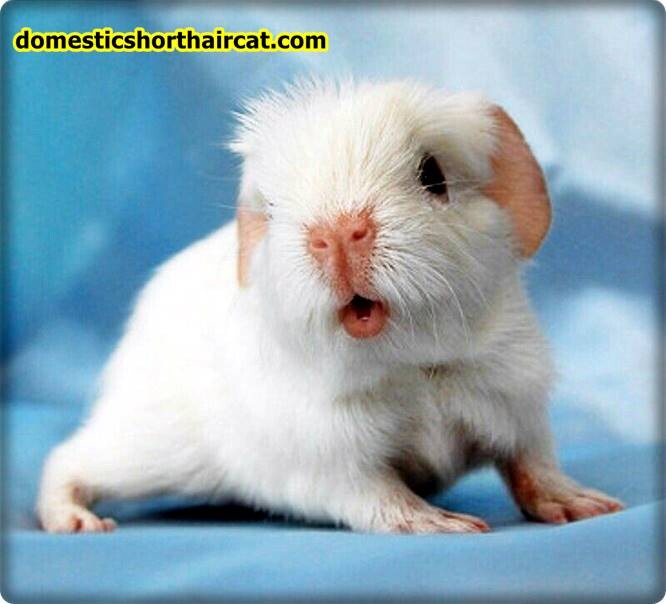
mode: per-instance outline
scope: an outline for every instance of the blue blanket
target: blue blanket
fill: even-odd
[[[221,599],[260,598],[512,599],[554,596],[658,599],[663,589],[660,517],[663,451],[658,427],[657,388],[659,229],[657,139],[658,45],[665,17],[657,4],[578,6],[424,4],[401,8],[388,3],[325,6],[281,3],[275,5],[43,3],[14,1],[2,13],[3,88],[5,108],[3,363],[4,385],[3,594],[9,601],[129,598]],[[526,276],[537,311],[553,346],[561,377],[552,403],[552,418],[563,466],[574,478],[623,499],[629,507],[621,513],[553,528],[523,520],[493,471],[476,472],[434,499],[440,505],[485,517],[495,530],[485,535],[375,536],[290,522],[236,506],[212,507],[199,502],[168,499],[102,504],[121,524],[114,534],[57,536],[38,531],[33,509],[40,467],[48,450],[78,425],[93,400],[96,376],[117,339],[136,292],[159,262],[231,217],[238,176],[237,164],[218,143],[231,136],[231,113],[247,97],[305,72],[381,78],[411,77],[453,90],[478,88],[506,107],[523,129],[547,174],[555,211],[553,232]],[[140,25],[151,31],[191,26],[205,31],[221,25],[230,30],[327,31],[332,49],[327,54],[18,54],[10,47],[13,34],[26,25],[37,31],[85,31],[105,25],[124,32]]]

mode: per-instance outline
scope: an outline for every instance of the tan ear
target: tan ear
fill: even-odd
[[[543,173],[518,127],[507,113],[500,106],[494,106],[493,111],[497,136],[497,146],[491,158],[492,179],[484,188],[484,194],[491,198],[509,213],[521,255],[526,258],[531,256],[538,250],[548,231],[551,220],[551,209],[549,197]]]
[[[237,212],[238,246],[237,275],[239,285],[243,287],[247,285],[251,257],[255,248],[266,232],[267,220],[265,214],[261,212],[245,208],[239,205]]]

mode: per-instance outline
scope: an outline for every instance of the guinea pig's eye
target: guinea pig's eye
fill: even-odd
[[[440,196],[447,196],[447,190],[446,179],[435,157],[427,153],[422,159],[419,166],[418,176],[421,184],[426,190],[435,195]]]

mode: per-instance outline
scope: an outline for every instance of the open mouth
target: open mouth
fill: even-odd
[[[386,305],[379,301],[369,299],[359,295],[354,295],[351,301],[339,310],[339,319],[346,332],[352,337],[361,339],[374,337],[382,331],[388,319],[388,309]]]

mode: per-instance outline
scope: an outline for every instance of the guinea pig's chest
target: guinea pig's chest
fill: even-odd
[[[235,427],[224,439],[228,444],[232,439],[243,452],[244,463],[250,458],[271,458],[273,466],[287,468],[315,466],[343,459],[376,459],[380,462],[404,447],[418,430],[425,418],[423,405],[427,400],[427,384],[414,372],[401,373],[384,380],[363,391],[339,393],[313,376],[302,370],[296,380],[285,379],[284,371],[274,379],[269,375],[235,398],[238,404],[229,410],[238,421],[228,422]]]

